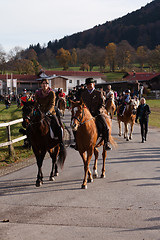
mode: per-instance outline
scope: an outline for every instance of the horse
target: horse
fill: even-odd
[[[116,111],[116,106],[114,102],[114,98],[113,94],[110,94],[110,98],[106,101],[105,107],[107,111],[107,114],[110,115],[111,119],[113,119],[114,112]]]
[[[119,127],[119,136],[123,135],[122,134],[121,122],[125,123],[124,124],[124,138],[126,138],[126,141],[132,140],[133,127],[135,123],[136,114],[137,106],[134,100],[129,100],[131,101],[127,104],[123,115],[120,115],[120,109],[122,106],[123,105],[119,105],[117,109],[117,119]],[[128,124],[130,124],[130,132],[128,137],[128,135]]]
[[[84,168],[84,177],[83,182],[81,188],[83,189],[87,189],[87,175],[88,177],[88,182],[92,182],[94,177],[95,178],[99,177],[98,176],[97,166],[98,156],[99,154],[98,147],[103,146],[103,153],[102,151],[103,163],[101,177],[101,178],[105,178],[105,160],[107,156],[107,152],[104,147],[104,142],[101,136],[100,138],[99,138],[97,129],[95,121],[95,119],[91,114],[89,110],[86,106],[81,99],[81,101],[79,101],[75,102],[71,101],[71,127],[73,131],[76,131],[75,138],[79,153],[83,160]],[[115,146],[115,143],[112,136],[111,135],[111,124],[112,124],[111,120],[107,114],[106,110],[105,109],[105,115],[109,130],[109,139],[111,144]],[[92,175],[89,166],[93,154],[94,152],[95,159],[93,169],[93,178]]]
[[[64,114],[66,107],[66,102],[65,98],[61,97],[60,97],[57,102],[57,104],[58,110],[59,108],[62,114],[63,117],[64,115]]]
[[[27,136],[29,141],[31,145],[36,158],[38,169],[38,171],[36,183],[36,187],[40,187],[43,183],[43,179],[42,166],[44,158],[46,154],[46,152],[48,152],[52,160],[52,167],[49,179],[51,181],[55,181],[54,176],[58,176],[58,163],[62,169],[66,157],[66,153],[64,149],[60,147],[60,143],[58,139],[58,138],[52,136],[53,134],[52,129],[51,131],[50,125],[51,119],[43,113],[41,112],[39,108],[35,108],[34,106],[34,102],[28,101],[30,102],[23,102],[24,105],[22,109],[23,125],[26,129]]]

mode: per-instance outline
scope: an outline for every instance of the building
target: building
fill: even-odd
[[[68,95],[68,91],[74,87],[79,86],[85,83],[85,79],[89,77],[93,77],[95,79],[96,83],[105,83],[104,78],[105,78],[104,74],[97,72],[90,72],[70,71],[42,71],[37,75],[30,75],[24,74],[26,75],[14,74],[6,74],[0,75],[0,93],[1,95],[6,94],[17,94],[15,95],[22,93],[25,88],[28,91],[36,92],[36,89],[40,88],[40,83],[43,78],[47,78],[49,81],[50,87],[54,88],[55,89],[62,88],[66,95],[67,93]]]

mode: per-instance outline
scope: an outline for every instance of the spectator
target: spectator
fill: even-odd
[[[141,131],[142,143],[147,140],[148,127],[149,115],[151,112],[149,107],[150,106],[146,104],[146,102],[145,98],[141,98],[140,101],[140,105],[138,107],[136,116],[136,120],[135,120],[137,124],[137,120],[139,119],[140,127],[141,127]]]

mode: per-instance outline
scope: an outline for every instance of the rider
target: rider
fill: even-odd
[[[125,92],[125,93],[122,100],[122,104],[119,110],[119,115],[122,116],[123,116],[124,112],[125,112],[126,106],[130,101],[131,99],[130,95],[130,91],[128,88]]]
[[[58,137],[60,144],[61,147],[65,148],[63,140],[63,132],[62,127],[63,129],[62,123],[61,123],[59,118],[57,118],[55,110],[55,94],[53,90],[49,87],[49,84],[48,80],[44,78],[44,79],[41,80],[41,89],[37,90],[35,94],[35,106],[40,105],[40,110],[48,116],[50,117],[51,121],[51,127],[55,137]]]
[[[106,101],[112,96],[114,102],[114,93],[112,89],[111,90],[111,85],[108,85],[106,91]]]
[[[109,130],[104,116],[102,112],[105,108],[104,99],[101,92],[95,89],[95,82],[93,78],[87,78],[85,82],[87,89],[81,94],[82,99],[86,105],[93,117],[95,117],[96,121],[97,128],[99,133],[101,133],[104,140],[104,145],[106,150],[111,150],[111,148],[109,145]]]

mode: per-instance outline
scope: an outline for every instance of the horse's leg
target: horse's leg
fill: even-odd
[[[91,160],[93,152],[94,149],[87,151],[87,158],[86,160],[86,156],[85,152],[81,154],[82,153],[80,153],[82,157],[84,164],[84,178],[83,183],[81,188],[83,189],[87,189],[87,177],[89,174],[88,180],[89,182],[93,181],[90,169],[89,168],[89,164]]]
[[[42,185],[43,183],[43,179],[42,166],[43,160],[46,153],[46,151],[40,150],[39,151],[33,147],[32,147],[37,161],[38,171],[36,183],[36,187],[38,187]]]
[[[121,136],[122,135],[122,131],[121,126],[122,125],[120,120],[118,120],[119,130],[119,136]]]
[[[98,177],[97,164],[99,153],[98,149],[96,148],[94,148],[94,152],[95,158],[93,169],[93,178],[97,178]]]
[[[133,126],[134,125],[132,121],[130,124],[130,132],[129,139],[132,140],[133,127]]]
[[[51,149],[47,152],[49,152],[50,156],[52,159],[52,167],[49,179],[50,181],[54,181],[54,179],[55,181],[54,176],[58,176],[58,169],[57,164],[56,164],[59,151],[59,147],[57,146],[53,149]]]
[[[124,133],[125,135],[126,141],[129,141],[128,130],[128,124],[127,123],[123,124],[125,125],[125,129]]]
[[[104,147],[104,144],[103,146],[103,153],[102,151],[103,162],[102,171],[101,178],[105,178],[106,177],[105,174],[105,161],[107,156],[107,152]]]

